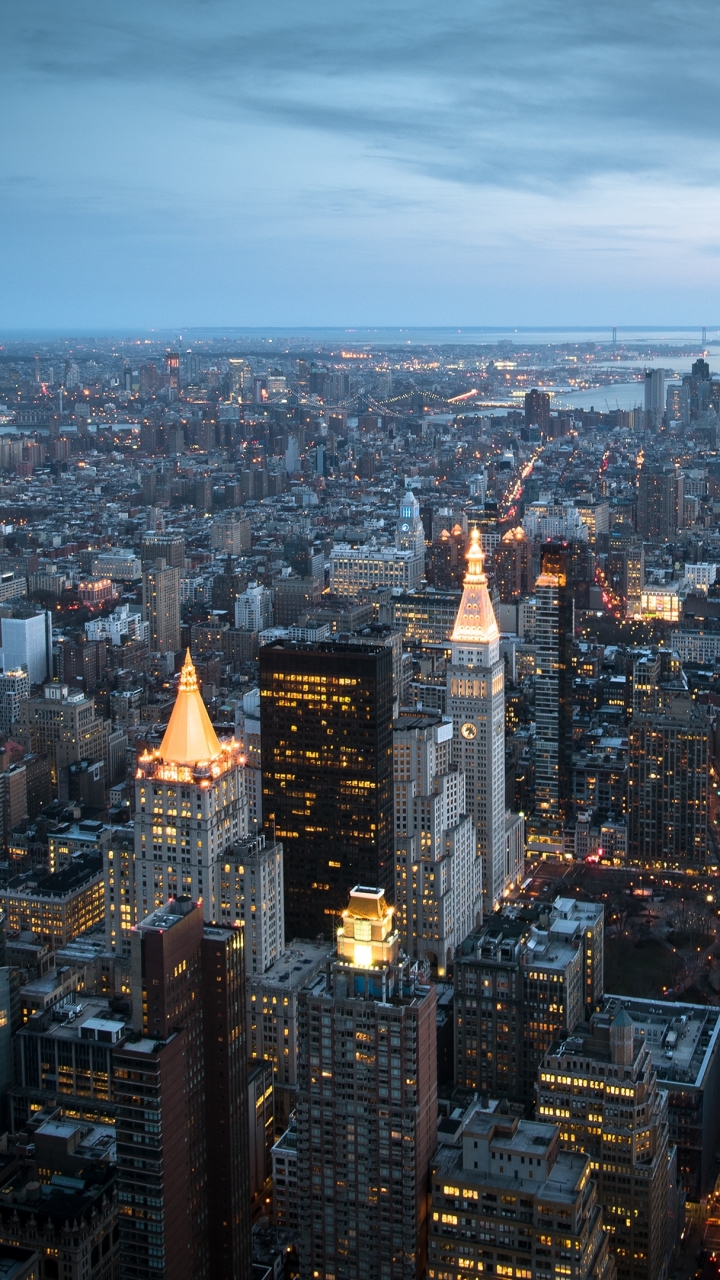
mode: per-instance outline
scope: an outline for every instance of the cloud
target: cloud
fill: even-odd
[[[711,0],[689,0],[682,6],[662,0],[606,0],[603,4],[562,0],[457,0],[441,7],[436,0],[360,0],[342,5],[326,0],[248,0],[240,6],[233,0],[132,0],[120,10],[84,0],[27,0],[22,6],[4,6],[5,66],[37,81],[164,85],[177,98],[179,111],[230,121],[254,115],[282,125],[357,140],[371,152],[424,174],[470,185],[553,190],[602,174],[657,175],[670,168],[676,182],[714,183],[720,175],[720,153],[715,122],[720,108],[720,79],[715,70],[720,52],[720,25]]]

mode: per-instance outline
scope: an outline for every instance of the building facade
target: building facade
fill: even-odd
[[[325,642],[316,644],[281,643],[264,646],[260,652],[261,733],[263,785],[263,816],[265,828],[284,847],[285,918],[288,937],[332,936],[353,883],[378,883],[391,892],[393,882],[392,781],[392,652],[386,647]]]
[[[553,1277],[571,1277],[575,1280],[613,1280],[615,1273],[588,1156],[561,1149],[559,1126],[498,1114],[496,1102],[492,1108],[476,1105],[455,1141],[442,1142],[433,1161],[427,1280],[472,1280],[479,1272],[528,1280],[549,1280]]]
[[[582,1152],[591,1159],[610,1247],[615,1257],[618,1280],[664,1280],[678,1232],[677,1208],[671,1195],[668,1108],[667,1093],[659,1088],[648,1045],[634,1039],[633,1022],[625,1010],[620,1010],[608,1026],[581,1025],[569,1038],[550,1047],[537,1077],[537,1118],[559,1125],[561,1144],[566,1151]],[[668,1217],[674,1225],[674,1235],[668,1231]]]
[[[395,905],[402,946],[409,958],[424,960],[439,977],[447,972],[462,941],[480,923],[482,912],[481,863],[476,854],[475,826],[466,806],[464,775],[451,768],[453,724],[438,714],[405,713],[393,723],[394,796],[395,820]]]
[[[447,672],[447,712],[453,727],[452,751],[454,767],[466,778],[466,803],[475,825],[478,855],[482,864],[482,899],[484,912],[491,912],[500,900],[506,886],[505,795],[505,726],[504,663],[499,651],[499,631],[488,592],[479,532],[475,528],[471,535],[463,595],[451,637],[452,653]]]
[[[572,648],[574,629],[574,605],[571,580],[571,548],[565,544],[546,544],[541,547],[541,572],[535,587],[536,601],[535,644],[536,650],[535,705],[535,810],[529,825],[529,847],[535,853],[561,853],[564,847],[564,828],[570,813],[572,756]]]
[[[247,836],[247,804],[238,743],[219,741],[201,697],[194,667],[188,651],[179,684],[177,698],[160,748],[139,756],[135,781],[135,844],[134,899],[130,912],[131,924],[138,922],[172,896],[187,896],[202,902],[206,921],[220,919],[221,877],[227,849]]]
[[[399,937],[382,891],[356,887],[344,916],[329,985],[324,991],[303,993],[300,1006],[300,1046],[297,1106],[297,1169],[300,1228],[300,1271],[302,1280],[332,1274],[338,1279],[420,1280],[425,1271],[427,1224],[427,1175],[436,1135],[436,987],[422,984],[400,952]]]

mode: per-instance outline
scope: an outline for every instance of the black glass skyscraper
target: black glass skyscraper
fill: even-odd
[[[385,647],[324,642],[315,644],[278,643],[260,650],[261,726],[264,823],[284,845],[286,937],[332,935],[353,885],[370,884],[391,892],[393,871],[392,800],[392,652]]]
[[[536,706],[535,811],[530,822],[529,843],[535,852],[562,852],[564,828],[568,818],[571,804],[572,751],[572,650],[574,627],[574,604],[572,584],[572,544],[548,543],[541,547],[541,573],[536,584]]]

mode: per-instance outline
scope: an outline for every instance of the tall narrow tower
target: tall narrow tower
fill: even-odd
[[[420,513],[419,503],[415,495],[411,490],[407,490],[403,496],[396,531],[396,544],[399,550],[410,550],[418,554],[424,555],[425,547],[424,529]]]
[[[125,932],[172,897],[187,896],[202,903],[205,921],[211,922],[221,917],[221,874],[227,848],[247,836],[248,810],[239,744],[218,740],[199,691],[196,673],[188,651],[180,679],[177,699],[160,748],[139,756],[135,784],[135,877],[133,898],[128,912],[120,913],[120,904],[110,900],[111,928]]]
[[[482,898],[484,912],[490,912],[501,897],[506,883],[505,798],[504,758],[505,748],[504,701],[504,664],[499,652],[499,632],[489,595],[479,531],[473,528],[467,555],[468,565],[461,603],[451,636],[452,656],[447,675],[447,710],[453,721],[453,762],[466,777],[466,808],[473,817],[477,834],[477,851],[482,860]]]
[[[562,853],[564,846],[564,829],[571,811],[572,727],[572,648],[574,629],[574,606],[571,578],[571,545],[548,543],[541,547],[541,573],[536,582],[536,713],[535,810],[532,820],[529,846],[537,853]]]

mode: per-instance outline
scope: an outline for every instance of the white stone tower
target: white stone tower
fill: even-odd
[[[499,630],[489,595],[479,531],[473,528],[467,555],[468,565],[461,603],[451,637],[452,657],[447,673],[447,711],[453,721],[453,762],[466,778],[467,811],[474,817],[477,836],[477,852],[482,861],[482,897],[484,914],[491,913],[506,887],[504,664],[499,652]]]

